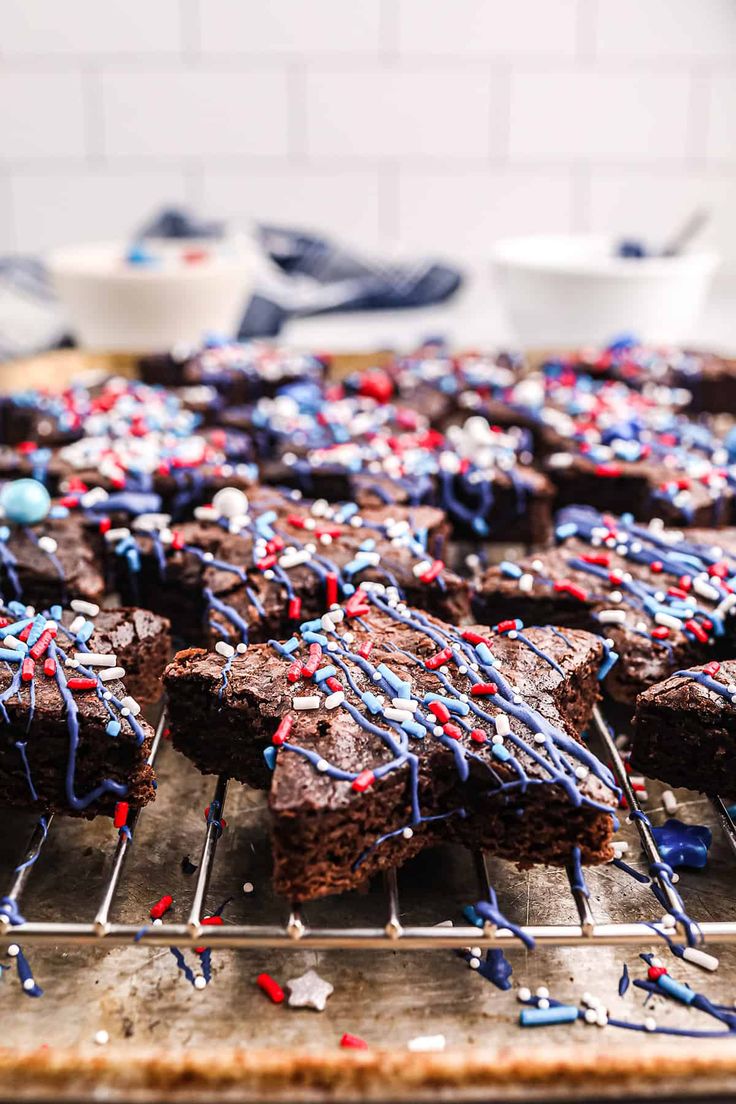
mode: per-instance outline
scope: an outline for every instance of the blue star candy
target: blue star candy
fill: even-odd
[[[662,827],[655,827],[652,831],[663,861],[669,864],[674,869],[685,867],[700,869],[705,868],[708,858],[708,850],[712,841],[712,833],[708,827],[700,825],[688,825],[675,818],[669,818]]]

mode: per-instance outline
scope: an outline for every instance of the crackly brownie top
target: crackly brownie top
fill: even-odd
[[[523,793],[531,786],[551,785],[572,803],[610,812],[618,793],[611,773],[577,737],[571,717],[582,707],[575,699],[575,683],[595,675],[607,652],[603,640],[580,630],[560,631],[549,627],[520,632],[513,621],[490,628],[459,629],[405,606],[391,590],[369,583],[319,621],[303,624],[290,640],[236,649],[220,642],[214,654],[195,649],[179,653],[165,673],[172,693],[180,679],[195,683],[223,709],[240,713],[254,737],[270,739],[278,750],[271,800],[274,809],[342,808],[380,794],[396,771],[406,771],[410,782],[412,816],[404,831],[423,822],[423,796],[443,791],[447,802],[470,777],[482,792]],[[454,805],[438,815],[458,813]]]
[[[161,620],[143,610],[100,611],[96,604],[74,599],[68,611],[56,606],[41,614],[17,601],[0,606],[0,726],[9,725],[19,734],[19,753],[27,775],[30,794],[34,794],[33,778],[25,756],[25,739],[42,739],[47,728],[64,725],[68,734],[66,773],[66,792],[70,808],[80,812],[106,794],[122,799],[126,793],[126,784],[105,778],[90,793],[78,794],[75,787],[75,763],[80,737],[92,732],[99,739],[143,745],[152,738],[150,727],[139,717],[140,705],[125,691],[125,670],[120,664],[117,652],[125,649],[127,654],[151,632],[160,631]]]
[[[704,647],[724,634],[726,619],[732,617],[736,606],[736,529],[675,531],[653,523],[647,526],[584,507],[571,507],[560,512],[555,522],[558,547],[487,569],[479,585],[482,592],[548,600],[570,608],[578,603],[588,608],[603,633],[615,636],[622,633],[648,639],[653,646],[668,648],[684,642]]]
[[[66,507],[56,504],[45,519],[35,525],[0,524],[0,572],[5,598],[24,599],[26,587],[46,582],[59,585],[60,592],[96,600],[104,594],[105,584],[100,560],[92,541],[94,524],[81,513],[72,513]]]
[[[467,590],[467,585],[432,554],[434,537],[445,538],[445,518],[441,510],[433,507],[371,506],[361,510],[356,503],[303,502],[298,492],[282,492],[270,487],[254,487],[247,495],[231,487],[215,494],[212,505],[195,510],[196,520],[172,527],[168,515],[142,515],[133,524],[132,529],[112,532],[113,548],[136,571],[140,561],[129,555],[132,547],[142,555],[156,554],[163,576],[176,570],[178,578],[201,578],[214,613],[226,627],[247,639],[248,627],[239,613],[226,600],[231,591],[245,589],[256,615],[276,603],[290,607],[289,616],[298,622],[303,598],[317,591],[325,596],[324,607],[349,595],[362,580],[371,579],[404,589],[420,587],[457,591]]]
[[[706,664],[674,672],[668,679],[651,687],[638,697],[637,710],[644,711],[649,709],[666,708],[681,713],[696,713],[704,723],[722,721],[725,713],[730,718],[736,716],[736,660],[726,660],[721,662],[713,661]]]

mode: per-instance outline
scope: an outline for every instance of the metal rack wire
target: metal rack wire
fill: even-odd
[[[110,921],[111,910],[120,889],[132,835],[142,811],[132,811],[127,823],[131,834],[120,833],[112,855],[110,872],[91,922],[40,922],[29,920],[14,926],[7,915],[0,913],[0,947],[19,942],[38,945],[81,944],[195,947],[205,941],[212,948],[239,948],[407,950],[452,949],[473,946],[487,947],[508,945],[517,938],[510,930],[487,923],[481,928],[471,925],[402,925],[397,873],[392,869],[384,876],[386,919],[384,927],[335,927],[310,925],[300,905],[292,904],[282,924],[235,924],[203,927],[202,920],[205,900],[216,857],[219,829],[216,819],[208,817],[187,922],[144,926]],[[597,923],[588,895],[576,882],[571,868],[566,873],[579,920],[576,924],[527,925],[521,929],[542,947],[637,945],[651,943],[654,931],[672,937],[672,930],[640,919],[629,922]],[[681,902],[669,879],[656,872],[661,859],[649,822],[642,812],[619,751],[599,708],[595,707],[593,724],[616,776],[637,829],[643,851],[661,895],[674,914]],[[53,823],[51,816],[44,827],[38,824],[31,834],[5,895],[18,907]],[[698,924],[702,939],[707,944],[736,943],[736,920],[718,920]],[[712,797],[714,812],[732,850],[736,855],[736,826],[721,798]],[[474,853],[479,899],[487,899],[490,888],[485,854]],[[218,777],[211,802],[223,814],[227,798],[228,778]],[[166,719],[160,717],[148,762],[154,763],[162,738]]]

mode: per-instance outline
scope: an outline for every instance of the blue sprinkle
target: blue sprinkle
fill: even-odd
[[[481,662],[487,665],[494,665],[494,658],[488,646],[483,641],[476,646],[476,652]]]
[[[557,527],[555,531],[556,538],[559,540],[564,540],[576,534],[577,532],[577,525],[572,522],[565,523]]]
[[[598,680],[600,681],[604,679],[618,660],[619,656],[615,651],[610,650],[603,660],[598,673]]]
[[[470,711],[469,704],[465,702],[433,693],[426,693],[423,698],[423,704],[429,704],[434,701],[438,701],[444,704],[449,712],[462,716],[466,716]]]
[[[500,568],[503,574],[509,577],[516,578],[520,578],[522,574],[522,570],[515,564],[509,561],[502,561],[500,564]]]
[[[269,746],[264,749],[263,754],[264,759],[269,770],[273,771],[275,768],[277,752],[277,748],[274,746]]]
[[[377,714],[382,712],[382,707],[381,702],[378,697],[369,691],[365,691],[361,696],[363,702],[372,714]]]
[[[304,641],[308,643],[317,643],[323,646],[327,646],[328,639],[325,635],[320,633],[307,631],[302,634]]]
[[[492,747],[492,755],[499,760],[505,762],[511,758],[511,754],[503,744],[494,744]]]
[[[316,671],[313,677],[313,681],[318,684],[320,684],[327,679],[337,674],[337,669],[333,666],[327,666]]]
[[[402,722],[401,726],[405,731],[419,739],[423,739],[426,731],[422,725],[412,720],[407,720]]]
[[[289,654],[293,653],[299,646],[299,642],[296,637],[292,637],[291,639],[282,644],[282,652]]]
[[[544,1026],[563,1023],[568,1023],[576,1021],[578,1017],[578,1010],[576,1006],[568,1005],[559,1005],[546,1008],[531,1007],[522,1009],[519,1018],[520,1026],[527,1027]]]
[[[321,621],[318,617],[317,619],[306,621],[300,624],[300,630],[302,633],[310,631],[317,631],[321,629]]]
[[[113,737],[117,737],[121,730],[121,725],[119,721],[112,719],[108,723],[106,727],[106,732],[109,736]]]

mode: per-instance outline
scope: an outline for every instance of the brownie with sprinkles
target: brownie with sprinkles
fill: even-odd
[[[514,561],[489,567],[480,578],[474,600],[476,616],[485,621],[516,617],[526,624],[555,624],[579,627],[605,635],[620,658],[607,675],[604,685],[614,699],[632,704],[639,693],[677,669],[709,658],[714,647],[723,648],[734,636],[733,618],[736,596],[732,592],[736,577],[736,530],[689,530],[684,533],[654,525],[646,526],[585,507],[572,507],[559,513],[556,526],[557,547]]]
[[[325,373],[326,360],[313,355],[257,342],[240,342],[211,338],[200,347],[176,347],[165,353],[151,354],[142,358],[139,364],[141,376],[145,383],[163,385],[167,387],[204,386],[213,387],[226,398],[228,404],[243,404],[252,402],[262,396],[275,394],[277,390],[291,383],[306,380],[320,381]]]
[[[611,773],[578,738],[597,697],[598,675],[607,653],[605,642],[589,633],[546,627],[520,632],[514,623],[460,629],[409,608],[381,584],[365,584],[317,628],[305,624],[288,641],[234,648],[220,641],[213,653],[192,648],[177,655],[165,674],[173,743],[204,772],[225,772],[254,786],[269,785],[276,888],[282,894],[301,900],[354,888],[378,870],[399,865],[425,847],[449,838],[522,864],[565,864],[577,846],[585,863],[605,862],[611,855],[612,811],[619,797]]]
[[[157,610],[170,618],[175,632],[190,644],[223,638],[232,642],[286,637],[299,622],[320,617],[364,580],[386,582],[416,605],[453,621],[467,621],[470,615],[469,585],[445,567],[444,558],[448,527],[444,514],[435,507],[370,505],[362,509],[355,503],[329,504],[325,501],[303,501],[297,492],[284,492],[268,487],[254,487],[246,495],[237,488],[226,488],[216,494],[210,506],[197,508],[195,520],[173,525],[167,515],[142,515],[129,528],[108,534],[119,589],[126,601]]]
[[[52,505],[47,517],[35,525],[21,525],[0,520],[0,592],[7,600],[18,599],[42,609],[56,603],[67,603],[72,596],[97,602],[102,598],[106,589],[102,558],[102,542],[97,525],[82,514],[70,511],[64,507]]]
[[[140,714],[141,706],[132,693],[133,684],[145,686],[146,681],[135,678],[141,640],[147,631],[137,610],[100,611],[82,602],[69,612],[53,606],[47,613],[36,613],[19,602],[0,607],[0,803],[47,813],[51,811],[87,817],[104,814],[125,817],[125,804],[134,808],[154,800],[154,775],[148,762],[153,732]],[[127,681],[125,664],[130,664],[133,681]]]
[[[667,679],[649,688],[637,698],[631,761],[635,769],[673,785],[731,798],[736,797],[736,659],[719,662],[713,660],[703,665],[677,671]]]

